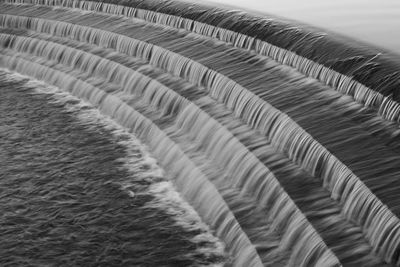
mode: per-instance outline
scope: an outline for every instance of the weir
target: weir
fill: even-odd
[[[399,105],[398,101],[399,77],[398,63],[372,49],[366,49],[304,28],[294,27],[271,18],[259,18],[245,13],[177,2],[146,1],[116,2],[61,0],[8,0],[0,2],[0,66],[58,87],[89,102],[140,138],[149,147],[161,166],[169,173],[180,192],[225,243],[233,266],[400,266],[400,168]],[[337,43],[342,48],[331,51]]]

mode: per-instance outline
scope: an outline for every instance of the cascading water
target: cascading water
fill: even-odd
[[[319,48],[323,41],[325,49],[335,43],[323,34],[311,34],[303,29],[293,29],[267,19],[260,21],[249,15],[174,2],[163,4],[157,1],[136,1],[126,4],[71,0],[57,1],[23,0],[7,0],[0,3],[0,66],[55,86],[89,102],[141,139],[149,148],[184,197],[225,244],[234,266],[348,266],[400,266],[400,201],[397,196],[400,189],[400,140],[398,128],[400,106],[396,101],[398,72],[397,65],[361,49],[328,55]],[[367,73],[379,68],[370,78]]]

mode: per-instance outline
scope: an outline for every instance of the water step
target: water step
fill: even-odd
[[[364,239],[360,229],[354,226],[349,225],[340,213],[340,207],[330,198],[329,193],[324,190],[320,182],[314,178],[310,177],[286,158],[279,156],[279,152],[269,146],[268,142],[262,136],[258,135],[259,140],[253,141],[257,138],[257,134],[251,128],[244,126],[241,122],[234,118],[230,112],[208,98],[195,101],[202,109],[220,119],[220,122],[225,123],[228,130],[236,136],[243,143],[251,147],[255,145],[257,148],[259,158],[265,158],[266,166],[271,167],[284,189],[288,191],[291,197],[317,230],[324,240],[329,241],[328,245],[332,248],[343,264],[361,264],[364,266],[369,266],[382,265],[382,263],[371,254],[371,248]],[[166,133],[170,132],[169,127],[173,127],[174,120],[166,120],[162,118],[162,114],[156,110],[152,112],[147,106],[142,104],[139,99],[138,106],[134,109],[139,110],[160,127]],[[184,141],[181,136],[180,140],[174,139],[177,143],[189,146],[192,142],[198,140],[190,140]],[[205,170],[210,170],[214,168],[218,169],[218,165],[211,166],[211,162]],[[271,262],[270,257],[261,257],[266,262]],[[174,135],[179,129],[173,128],[170,134]],[[196,155],[203,146],[201,146],[192,153]],[[315,200],[315,196],[319,196],[318,203],[321,205],[316,205]],[[255,231],[251,229],[243,229],[246,233]],[[221,184],[226,186],[230,182],[226,180]],[[257,240],[261,244],[269,242],[264,240]],[[358,249],[358,253],[353,253],[355,245]],[[220,173],[212,176],[228,176],[229,174],[222,175]],[[196,165],[201,166],[202,162],[197,162],[195,159]],[[351,255],[346,255],[350,249],[352,251]],[[311,201],[307,201],[310,195],[312,196]],[[258,227],[253,222],[252,227]],[[231,211],[237,216],[235,210]],[[87,73],[89,78],[91,73]],[[83,75],[82,79],[86,79]],[[268,155],[265,151],[269,151]]]
[[[40,20],[31,19],[35,23],[57,19],[89,26],[85,32],[90,32],[97,28],[121,33],[157,45],[198,62],[226,76],[209,76],[205,79],[183,74],[181,79],[163,71],[175,72],[166,60],[158,65],[165,70],[155,69],[139,59],[128,61],[115,54],[109,57],[110,63],[121,62],[120,71],[106,78],[113,83],[102,86],[103,80],[97,80],[91,75],[101,76],[101,67],[90,70],[91,66],[70,66],[66,69],[60,68],[57,61],[48,62],[20,54],[21,60],[37,62],[66,75],[72,75],[117,97],[115,101],[125,102],[143,115],[183,148],[190,160],[200,167],[205,159],[209,161],[211,173],[218,173],[221,166],[225,166],[225,175],[235,187],[247,190],[248,195],[258,190],[256,186],[262,181],[257,171],[268,176],[270,170],[329,247],[335,252],[343,264],[378,264],[379,260],[372,256],[372,245],[385,260],[396,260],[396,239],[391,237],[397,226],[397,219],[390,219],[384,224],[385,234],[364,233],[371,247],[364,238],[362,231],[370,231],[362,213],[371,208],[370,204],[359,201],[351,208],[347,199],[340,201],[341,196],[347,196],[346,189],[339,193],[339,199],[334,193],[340,191],[325,184],[325,177],[312,177],[305,165],[306,159],[294,157],[272,139],[269,133],[262,131],[241,112],[259,112],[250,100],[242,107],[218,97],[215,84],[208,87],[209,78],[223,82],[229,77],[243,87],[244,96],[256,99],[255,95],[285,112],[355,173],[351,179],[361,179],[395,214],[400,209],[397,197],[398,152],[388,147],[382,137],[391,136],[390,132],[379,128],[385,123],[360,105],[319,83],[281,66],[275,62],[212,40],[205,40],[184,32],[155,26],[101,14],[83,15],[79,12],[36,7],[22,8],[17,12],[6,5],[7,13],[47,18]],[[141,77],[143,90],[150,92],[131,95],[129,89],[122,90],[118,87],[126,83],[130,73]],[[106,33],[103,43],[109,43],[111,47],[116,46],[119,40]],[[232,154],[247,160],[243,161],[228,154],[221,141],[228,143]],[[99,60],[108,53],[100,50],[90,54],[92,58],[98,52]],[[192,151],[185,148],[198,141],[198,148]],[[219,155],[212,146],[218,143],[223,154]],[[255,232],[249,227],[245,231],[251,239]],[[281,229],[282,240],[287,235],[288,229]],[[350,223],[349,219],[361,224],[362,229]],[[105,94],[99,94],[97,102],[102,103]],[[360,187],[360,193],[369,194],[365,187]],[[311,172],[318,175],[318,162],[314,162],[316,170]],[[83,45],[78,47],[89,52],[91,48]],[[239,207],[236,213],[241,218],[243,209]],[[200,65],[196,65],[200,73],[205,69]],[[185,79],[197,83],[200,87],[188,83]],[[68,40],[64,49],[73,44]],[[83,69],[89,73],[80,73],[79,68]],[[383,241],[389,252],[383,250]],[[226,103],[229,109],[216,100]],[[131,67],[140,72],[130,72]],[[331,179],[343,179],[334,175]],[[351,192],[351,196],[357,196],[357,192]],[[13,57],[6,52],[5,58]],[[257,166],[254,171],[248,166]],[[163,97],[157,90],[165,92]],[[376,207],[384,208],[379,202]],[[176,86],[176,92],[169,90]],[[252,205],[258,208],[256,200]],[[243,122],[249,123],[256,131]],[[153,53],[161,51],[154,48]],[[155,95],[161,102],[154,100]],[[143,96],[138,103],[138,96]],[[258,239],[257,244],[264,243]],[[104,109],[112,111],[112,107]],[[259,194],[256,198],[263,199]],[[243,179],[247,176],[249,181]],[[89,40],[94,43],[99,41]]]
[[[323,242],[318,240],[317,235],[313,234],[314,230],[307,225],[307,221],[301,218],[301,213],[297,213],[295,206],[292,205],[284,192],[280,189],[278,184],[275,184],[273,187],[271,183],[272,189],[268,190],[274,190],[278,193],[277,198],[270,199],[270,203],[272,199],[272,203],[278,201],[278,204],[282,205],[290,210],[294,209],[294,210],[297,215],[293,217],[292,221],[287,221],[285,213],[280,214],[279,219],[287,222],[286,227],[290,227],[292,224],[299,225],[301,220],[302,227],[293,228],[292,232],[285,233],[286,239],[292,235],[299,235],[300,238],[299,243],[287,242],[283,242],[284,246],[286,249],[291,246],[295,246],[296,249],[294,251],[291,255],[290,261],[291,261],[290,265],[297,265],[296,262],[299,264],[301,261],[304,264],[316,264],[322,261],[334,265],[335,258],[330,253],[324,246]],[[57,81],[54,75],[48,76],[49,81],[54,81],[63,84],[62,81]],[[44,70],[41,68],[37,74],[42,75]],[[98,101],[96,96],[89,96],[90,98],[94,98],[95,103]],[[297,245],[305,242],[309,244],[306,246],[301,245],[300,247]],[[275,217],[275,224],[283,227],[281,223],[277,222]],[[228,226],[224,224],[218,228],[224,229]],[[152,114],[153,113],[147,109],[147,111],[142,113]],[[49,65],[53,68],[58,68],[53,64]],[[29,58],[30,62],[35,60],[33,58]],[[294,220],[300,216],[300,221]],[[164,127],[165,125],[165,121],[161,122]],[[60,77],[67,77],[67,75],[61,75]],[[104,107],[106,111],[110,108],[108,107]],[[76,89],[72,89],[73,92],[77,92]],[[291,211],[288,215],[294,215]],[[146,109],[142,102],[143,109]],[[156,117],[159,116],[156,110]],[[153,120],[157,122],[157,117]],[[284,200],[284,202],[281,202],[280,198]],[[307,235],[299,234],[303,232]],[[41,61],[42,65],[46,63]],[[308,239],[313,240],[311,243]],[[214,213],[218,211],[218,210],[212,212]],[[275,208],[275,214],[277,211]],[[228,231],[231,228],[227,228]],[[319,257],[315,256],[319,254]],[[271,197],[269,196],[267,199]]]

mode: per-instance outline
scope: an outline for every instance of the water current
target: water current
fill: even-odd
[[[75,260],[77,265],[101,263],[112,265],[182,265],[223,264],[237,266],[400,266],[400,130],[400,62],[378,48],[361,45],[354,41],[267,17],[236,11],[172,1],[147,0],[143,1],[27,0],[5,0],[0,2],[0,67],[53,86],[76,100],[52,103],[44,92],[34,94],[24,87],[37,88],[26,83],[4,79],[2,90],[3,119],[28,125],[21,130],[5,128],[9,142],[7,160],[26,145],[38,145],[35,157],[28,149],[6,164],[5,174],[15,173],[14,163],[24,175],[4,179],[4,183],[22,182],[3,200],[25,198],[7,210],[15,221],[10,229],[7,262],[35,259],[44,260],[60,256],[64,263]],[[91,123],[86,127],[80,115],[87,108],[67,109],[81,99],[109,118],[108,123],[127,133],[121,136],[107,127]],[[34,246],[29,253],[20,248],[18,234],[31,236],[31,243],[49,244],[54,250]],[[53,226],[45,223],[43,240],[39,230],[27,231],[27,225],[41,223],[42,218],[66,219]],[[39,216],[34,219],[14,215],[20,205],[26,213]],[[124,137],[132,135],[134,146],[129,146]],[[144,241],[144,248],[131,240]],[[143,248],[143,257],[134,256]],[[37,179],[37,192],[31,189]],[[26,211],[27,202],[34,206]],[[60,187],[59,180],[67,182]]]
[[[213,265],[223,262],[225,258],[222,245],[209,231],[194,211],[180,198],[171,184],[140,142],[109,119],[101,116],[96,109],[69,95],[41,83],[0,71],[0,113],[8,115],[0,117],[0,165],[0,207],[2,214],[0,221],[0,266],[172,266]]]

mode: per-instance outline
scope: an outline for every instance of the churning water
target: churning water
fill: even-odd
[[[400,63],[378,49],[366,47],[321,32],[295,26],[267,17],[258,17],[239,11],[231,11],[171,1],[4,0],[0,4],[0,67],[46,83],[89,103],[144,143],[152,156],[146,156],[138,140],[130,151],[118,135],[95,124],[86,129],[71,116],[64,118],[62,108],[54,110],[42,93],[34,95],[3,78],[5,119],[17,116],[13,121],[42,129],[31,143],[23,136],[14,140],[10,133],[8,151],[19,151],[26,142],[47,153],[60,146],[61,164],[50,154],[43,156],[27,153],[18,169],[31,174],[29,167],[39,167],[35,180],[23,175],[20,180],[14,169],[5,169],[7,183],[22,181],[28,188],[17,186],[12,193],[6,193],[5,204],[17,201],[17,206],[5,209],[15,221],[9,233],[6,226],[8,257],[0,255],[7,262],[40,264],[62,254],[62,263],[84,265],[104,260],[106,265],[194,265],[224,263],[237,266],[400,266],[400,129]],[[42,244],[56,248],[40,250],[35,246],[29,252],[18,241],[24,235],[31,236],[27,245]],[[41,222],[42,217],[49,218],[41,231],[25,232],[29,225]],[[19,206],[33,218],[27,218],[12,214]],[[32,192],[38,200],[26,211],[27,199]],[[150,170],[156,171],[143,179],[142,172],[148,173],[147,158],[153,157]],[[51,109],[45,112],[27,112],[35,109],[36,98],[41,101],[38,109]],[[71,193],[64,193],[70,183],[80,185]],[[20,164],[19,155],[6,165]],[[151,231],[134,228],[139,225],[148,225]],[[226,257],[219,242],[211,233],[224,243]],[[79,168],[83,170],[76,175],[67,175]],[[134,199],[145,198],[137,207]],[[60,186],[61,194],[51,193]],[[139,217],[150,206],[151,212]],[[175,194],[171,183],[181,195]],[[62,179],[67,185],[57,184]],[[180,197],[189,203],[193,210]]]

